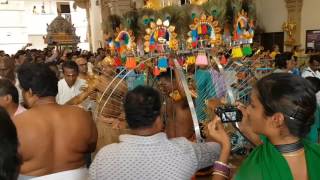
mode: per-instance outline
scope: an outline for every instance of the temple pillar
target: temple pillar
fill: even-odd
[[[102,25],[102,21],[101,4],[100,0],[75,0],[76,5],[80,7],[81,8],[86,9],[88,22],[88,36],[90,46],[90,50],[95,53],[97,49],[104,46],[103,36]]]
[[[102,26],[102,19],[101,8],[101,4],[100,0],[90,0],[89,9],[89,15],[90,27],[91,37],[92,51],[95,52],[96,52],[97,49],[101,47],[104,47],[103,35]]]

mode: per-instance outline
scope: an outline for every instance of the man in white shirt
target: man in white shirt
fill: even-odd
[[[318,55],[311,55],[310,58],[309,63],[309,67],[308,67],[303,71],[302,76],[303,78],[310,77],[315,77],[320,79],[320,71],[319,73],[320,65],[320,56]]]
[[[25,111],[27,110],[22,106],[19,103],[19,96],[17,88],[14,85],[10,80],[6,79],[0,79],[0,106],[4,108],[7,111],[11,118],[12,118]]]
[[[128,125],[131,130],[131,134],[119,135],[120,143],[108,145],[101,149],[96,156],[94,161],[91,166],[89,171],[91,180],[126,179],[146,179],[150,180],[159,179],[163,180],[182,179],[191,179],[197,170],[210,166],[218,159],[220,152],[220,146],[216,143],[192,143],[183,137],[170,139],[169,140],[163,130],[164,125],[160,117],[161,105],[160,95],[156,90],[150,87],[138,86],[127,94],[124,100],[124,109]]]
[[[57,103],[62,105],[67,103],[70,100],[81,93],[83,88],[85,88],[87,84],[85,80],[78,78],[79,73],[79,69],[77,64],[73,61],[66,61],[63,65],[62,67],[64,76],[64,78],[59,81],[58,84],[58,95],[57,93],[56,99]]]

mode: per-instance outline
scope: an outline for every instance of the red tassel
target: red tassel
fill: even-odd
[[[136,68],[136,62],[135,57],[127,57],[126,64],[125,65],[127,69],[132,69]]]
[[[195,48],[196,48],[197,44],[197,42],[192,42],[192,47]]]
[[[149,49],[150,47],[150,51],[154,51],[156,46],[154,45],[150,45]]]
[[[115,57],[114,60],[114,65],[117,67],[122,65],[121,59],[119,57]]]
[[[227,60],[225,56],[223,55],[222,55],[220,60],[220,64],[225,65],[227,64]]]
[[[145,64],[144,63],[140,65],[140,69],[143,70],[145,70]]]
[[[158,67],[156,66],[155,65],[153,72],[154,76],[159,76],[160,75],[160,71]]]

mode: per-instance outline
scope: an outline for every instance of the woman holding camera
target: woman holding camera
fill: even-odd
[[[313,114],[316,108],[316,97],[312,85],[305,79],[286,73],[275,73],[267,76],[259,80],[256,84],[251,94],[250,103],[246,108],[239,104],[238,108],[243,112],[243,118],[240,127],[241,132],[257,146],[250,154],[235,174],[234,179],[239,180],[291,180],[295,179],[300,180],[314,180],[320,178],[320,146],[309,142],[304,139],[309,132],[314,120]],[[209,125],[209,132],[211,137],[221,144],[222,149],[219,161],[215,161],[213,176],[213,180],[226,179],[230,179],[230,170],[227,164],[230,150],[230,142],[229,137],[225,131],[218,117],[216,117]]]

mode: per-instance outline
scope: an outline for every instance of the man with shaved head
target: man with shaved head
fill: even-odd
[[[88,72],[88,63],[86,59],[82,57],[78,58],[75,61],[78,66],[79,70],[79,78],[86,80],[88,80],[89,77]]]

